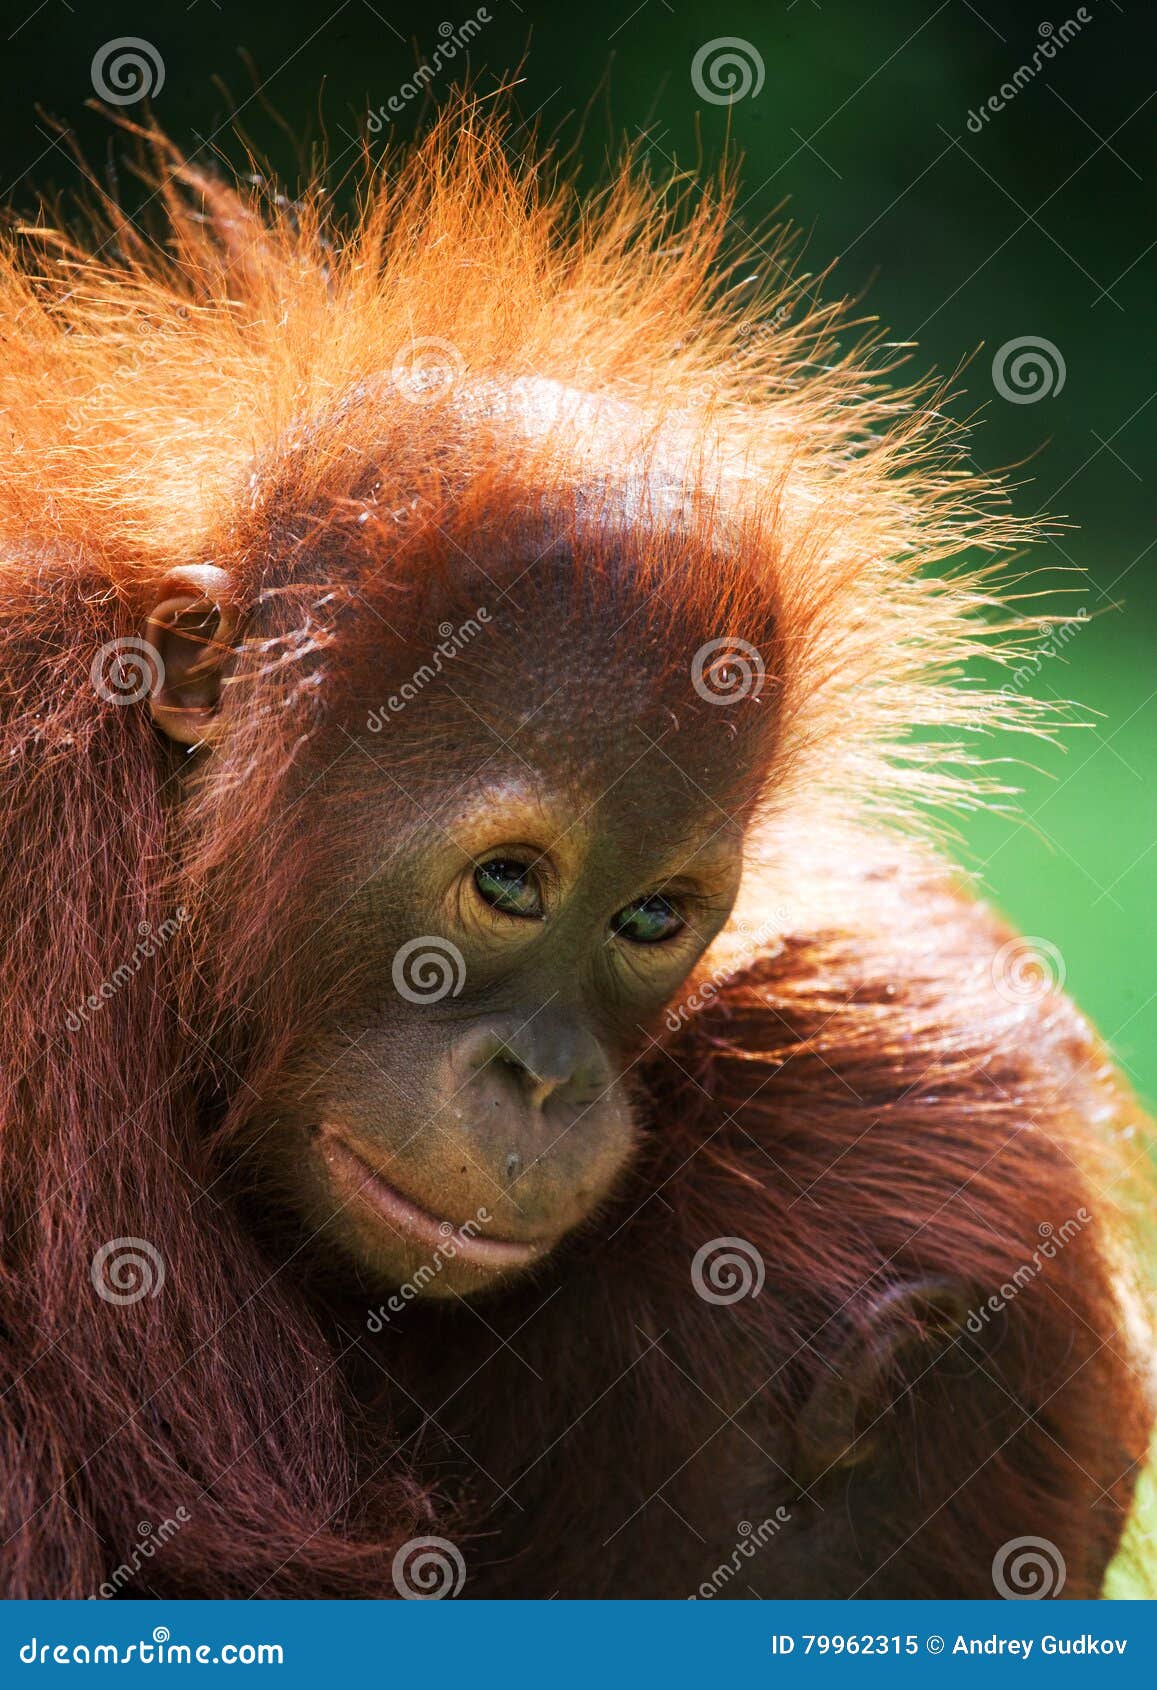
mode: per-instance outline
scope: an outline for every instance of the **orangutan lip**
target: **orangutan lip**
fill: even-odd
[[[345,1138],[330,1129],[322,1130],[322,1151],[331,1172],[346,1196],[371,1206],[387,1223],[407,1238],[433,1250],[445,1251],[474,1266],[494,1270],[524,1266],[541,1253],[544,1244],[472,1235],[450,1220],[440,1220],[392,1186]]]

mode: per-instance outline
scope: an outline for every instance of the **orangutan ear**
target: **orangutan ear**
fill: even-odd
[[[155,653],[156,681],[149,699],[152,717],[166,735],[181,744],[196,745],[208,738],[219,707],[223,677],[238,628],[239,615],[232,598],[230,578],[224,570],[211,565],[191,565],[171,573],[160,586],[158,600],[147,618],[145,637]]]
[[[924,1371],[963,1329],[970,1310],[964,1283],[947,1278],[926,1278],[896,1286],[874,1300],[841,1351],[813,1389],[797,1420],[797,1471],[805,1486],[831,1472],[853,1467],[871,1458],[886,1432],[884,1420],[896,1398],[913,1378]]]

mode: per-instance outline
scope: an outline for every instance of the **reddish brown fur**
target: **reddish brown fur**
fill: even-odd
[[[579,231],[565,231],[566,205],[502,162],[499,133],[463,107],[401,175],[372,183],[356,230],[322,240],[320,199],[280,213],[173,166],[164,183],[170,253],[121,228],[96,253],[39,229],[40,269],[15,245],[6,265],[0,663],[0,1084],[0,1582],[9,1596],[93,1594],[138,1540],[138,1522],[191,1515],[129,1594],[388,1595],[393,1551],[416,1532],[439,1530],[463,1542],[475,1594],[690,1594],[734,1543],[737,1524],[787,1500],[794,1527],[751,1565],[761,1594],[990,1595],[992,1553],[1012,1537],[1046,1536],[1066,1555],[1069,1595],[1094,1594],[1121,1532],[1153,1412],[1135,1330],[1122,1178],[1144,1164],[1134,1113],[1081,1019],[1061,997],[1012,1006],[995,991],[991,963],[1006,933],[952,891],[928,847],[909,843],[925,802],[968,801],[982,786],[972,752],[902,742],[907,728],[1035,727],[1034,706],[956,680],[966,658],[1016,661],[1015,622],[993,633],[987,572],[926,573],[971,543],[994,550],[1021,539],[994,491],[953,468],[926,400],[885,395],[858,355],[832,357],[833,318],[792,281],[757,310],[794,312],[768,336],[714,279],[727,208],[672,206],[628,175]],[[486,1313],[416,1316],[384,1351],[366,1343],[363,1308],[334,1308],[249,1232],[223,1179],[245,1116],[245,1083],[287,1062],[341,968],[283,969],[301,938],[302,840],[287,797],[322,706],[382,661],[382,624],[332,607],[466,602],[455,559],[462,540],[497,569],[547,523],[579,546],[589,582],[626,556],[677,625],[775,602],[782,724],[738,922],[775,931],[753,961],[736,926],[702,967],[736,964],[719,996],[639,1067],[653,1132],[615,1207],[564,1252],[557,1271]],[[208,559],[228,569],[253,617],[239,683],[253,706],[180,817],[170,811],[178,763],[141,711],[104,705],[87,680],[94,652],[131,633],[169,568]],[[799,1413],[893,1285],[950,1274],[982,1299],[1084,1204],[1094,1220],[1010,1307],[1000,1336],[907,1357],[882,1392],[873,1459],[849,1468],[804,1446]],[[382,404],[380,382],[417,335],[465,349],[467,403]],[[721,1309],[688,1294],[690,1257],[719,1234],[750,1239],[769,1268],[764,1295]],[[163,1295],[117,1309],[94,1297],[89,1263],[109,1238],[152,1239],[168,1263]],[[70,1036],[63,1016],[116,971],[140,922],[157,929],[179,900],[190,912],[177,940]],[[334,825],[306,851],[314,875],[341,839]],[[521,1363],[493,1337],[517,1330]]]

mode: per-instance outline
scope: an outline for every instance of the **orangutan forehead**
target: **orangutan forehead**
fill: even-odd
[[[413,638],[393,648],[379,627],[375,641],[347,671],[347,686],[327,728],[315,737],[310,761],[320,768],[341,751],[343,766],[380,765],[383,779],[428,805],[448,782],[509,780],[540,791],[562,792],[579,812],[611,792],[631,806],[647,792],[666,816],[716,814],[720,822],[747,809],[765,784],[777,743],[780,700],[772,627],[757,632],[761,644],[725,634],[706,637],[686,629],[673,639],[610,599],[560,606],[554,590],[523,592],[518,604],[498,594],[492,604],[438,609],[442,619],[428,644]]]
[[[686,679],[701,648],[710,645],[709,660],[729,637],[742,649],[756,647],[768,666],[779,613],[777,582],[771,560],[716,544],[713,535],[665,519],[647,525],[637,515],[638,494],[619,504],[584,490],[589,503],[520,500],[507,489],[503,509],[496,500],[468,517],[455,508],[390,542],[345,548],[333,561],[334,588],[317,593],[309,615],[332,620],[350,670],[377,685],[385,672],[451,664],[459,674],[488,667],[492,678],[510,671],[557,681],[560,659],[571,658],[564,671],[597,684],[601,677],[640,700],[653,696],[656,680],[666,675]]]
[[[469,729],[472,714],[531,737],[543,725],[557,745],[560,720],[575,734],[594,738],[602,751],[623,722],[661,734],[682,714],[703,715],[734,738],[746,702],[763,715],[777,690],[780,665],[775,604],[759,594],[732,594],[721,581],[711,595],[686,590],[675,559],[670,580],[633,551],[610,547],[595,555],[559,544],[548,554],[463,559],[418,581],[410,592],[384,582],[357,589],[349,599],[338,627],[332,663],[357,709],[389,696],[395,716],[419,700],[427,716],[442,710]]]

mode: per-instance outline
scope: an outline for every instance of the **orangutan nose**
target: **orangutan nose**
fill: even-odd
[[[532,1110],[542,1111],[550,1100],[570,1108],[586,1108],[595,1102],[609,1086],[612,1077],[608,1060],[594,1036],[583,1027],[559,1021],[537,1025],[533,1021],[507,1030],[495,1023],[474,1029],[466,1039],[465,1068],[473,1076],[487,1069],[496,1078],[507,1081]]]

